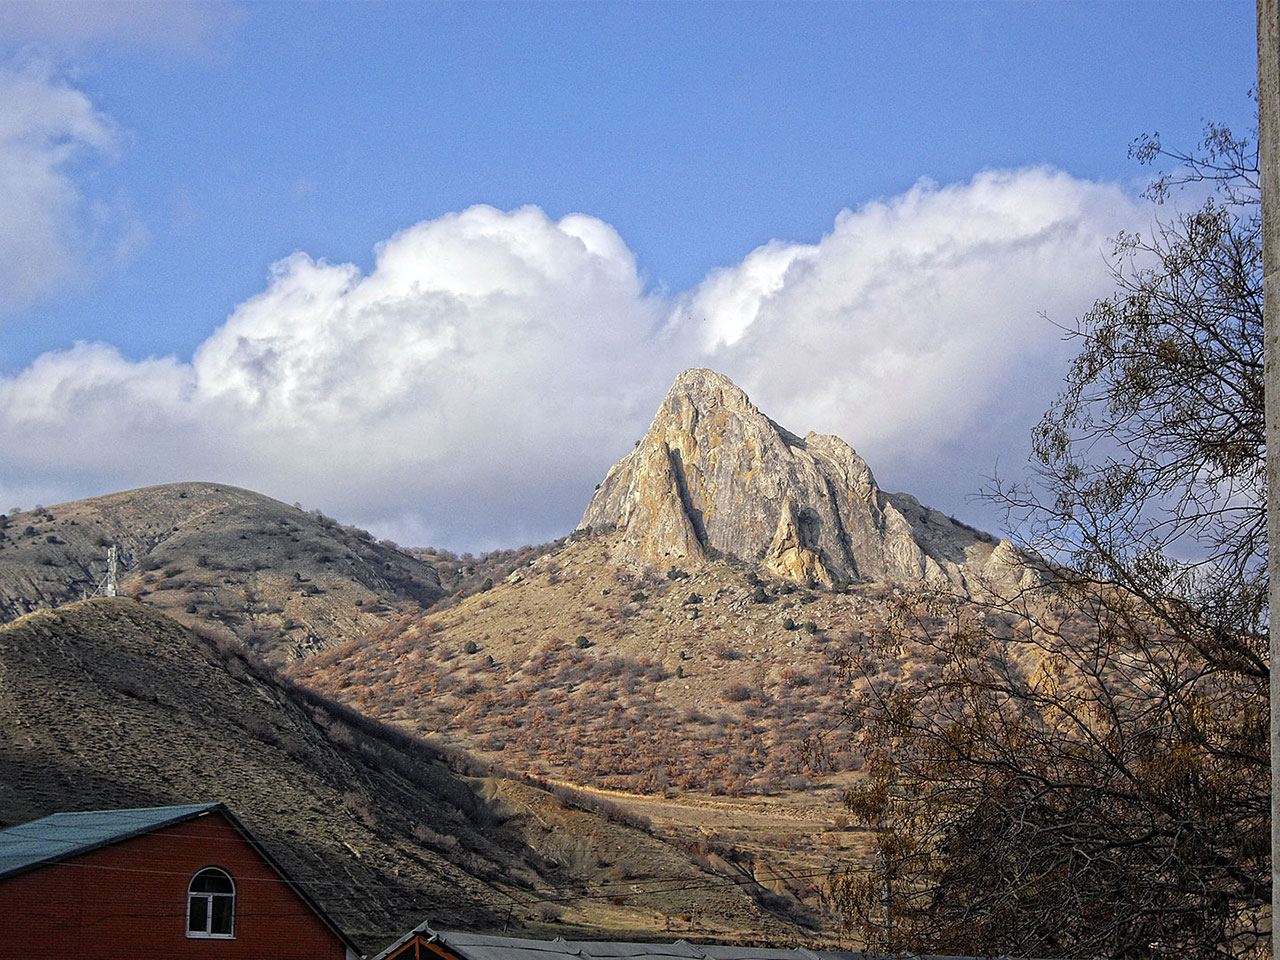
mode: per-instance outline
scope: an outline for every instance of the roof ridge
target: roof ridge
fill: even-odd
[[[0,830],[0,877],[5,877],[84,853],[215,811],[230,813],[224,803],[217,802],[142,808],[131,808],[79,811],[63,811]]]

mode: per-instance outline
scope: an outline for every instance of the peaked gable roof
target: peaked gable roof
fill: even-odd
[[[0,880],[46,865],[51,864],[166,827],[213,813],[221,814],[241,836],[310,908],[348,950],[350,956],[362,956],[357,946],[303,887],[299,885],[223,802],[175,806],[59,813],[0,831]]]
[[[111,844],[194,818],[216,809],[227,810],[221,802],[177,806],[59,813],[0,831],[0,879],[35,867],[86,853]]]

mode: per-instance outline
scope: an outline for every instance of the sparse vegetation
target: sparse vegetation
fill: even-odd
[[[805,741],[812,730],[811,711],[835,709],[841,698],[837,663],[844,647],[837,643],[817,661],[798,657],[794,667],[750,683],[734,678],[752,659],[738,637],[711,640],[694,651],[681,648],[671,652],[679,661],[672,667],[620,651],[645,646],[644,632],[630,639],[627,612],[639,606],[630,598],[642,591],[654,612],[681,610],[689,594],[668,593],[640,577],[619,572],[618,588],[608,583],[587,592],[549,575],[558,565],[526,584],[506,585],[504,603],[489,608],[473,599],[462,614],[440,611],[425,619],[404,618],[365,639],[318,654],[303,664],[306,681],[374,715],[411,715],[424,735],[439,729],[464,732],[468,742],[502,757],[504,766],[534,765],[579,783],[639,793],[691,790],[735,797],[807,786]],[[598,648],[584,632],[565,644],[547,633],[536,643],[518,639],[529,624],[502,613],[513,596],[541,597],[543,590],[561,591],[582,604],[583,623],[601,631],[612,643]],[[492,629],[500,634],[504,683],[495,683],[486,663],[452,660],[449,647],[435,638],[458,629],[482,646],[490,633],[468,625],[481,615],[496,617]],[[685,683],[695,673],[698,688],[707,691],[737,709],[712,717],[662,693],[661,681],[673,677]],[[824,758],[832,770],[852,770],[857,761],[853,753],[837,747]],[[694,659],[721,666],[695,672],[687,665]],[[659,616],[640,630],[664,629],[665,617]],[[796,709],[797,690],[804,690],[805,709]],[[705,731],[691,739],[685,728]],[[620,592],[624,603],[609,600]],[[576,622],[559,616],[555,623]]]
[[[870,695],[849,704],[848,719],[862,732],[868,776],[847,797],[855,820],[874,829],[878,874],[852,869],[835,888],[841,906],[878,950],[1026,956],[1245,957],[1271,955],[1269,685],[1275,668],[1268,651],[1267,494],[1261,202],[1257,146],[1209,124],[1197,156],[1167,153],[1156,136],[1138,139],[1133,153],[1143,162],[1172,160],[1180,169],[1153,181],[1148,196],[1162,202],[1177,183],[1194,182],[1204,202],[1117,241],[1114,296],[1098,301],[1068,332],[1079,349],[1063,390],[1032,436],[1035,474],[1024,486],[999,485],[992,495],[1011,510],[1047,564],[1045,590],[1026,589],[983,611],[930,596],[906,598],[878,656],[897,656],[897,671],[878,671]]]

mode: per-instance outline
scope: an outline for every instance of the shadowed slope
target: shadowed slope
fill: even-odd
[[[577,899],[603,876],[600,865],[625,854],[695,884],[715,883],[674,850],[641,832],[581,811],[566,811],[545,792],[492,777],[472,782],[456,774],[437,750],[270,676],[229,644],[200,637],[141,603],[102,599],[30,615],[0,630],[0,825],[8,826],[61,810],[160,805],[219,800],[227,803],[356,940],[372,950],[430,914],[476,929],[538,929],[548,900],[569,920],[613,930],[653,930],[657,901],[617,905]],[[726,929],[791,929],[758,914],[749,897],[735,891],[707,890],[686,895],[727,919]],[[572,832],[577,861],[563,860],[564,830]]]

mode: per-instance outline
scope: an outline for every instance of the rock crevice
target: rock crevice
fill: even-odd
[[[680,373],[638,446],[610,469],[584,514],[582,525],[619,531],[618,558],[655,566],[694,564],[721,553],[757,564],[780,578],[831,585],[865,579],[905,583],[935,582],[967,593],[974,579],[1009,566],[1003,555],[991,562],[996,540],[926,507],[909,495],[883,493],[864,459],[839,437],[810,433],[801,439],[762,414],[730,379],[709,369],[691,369]]]

